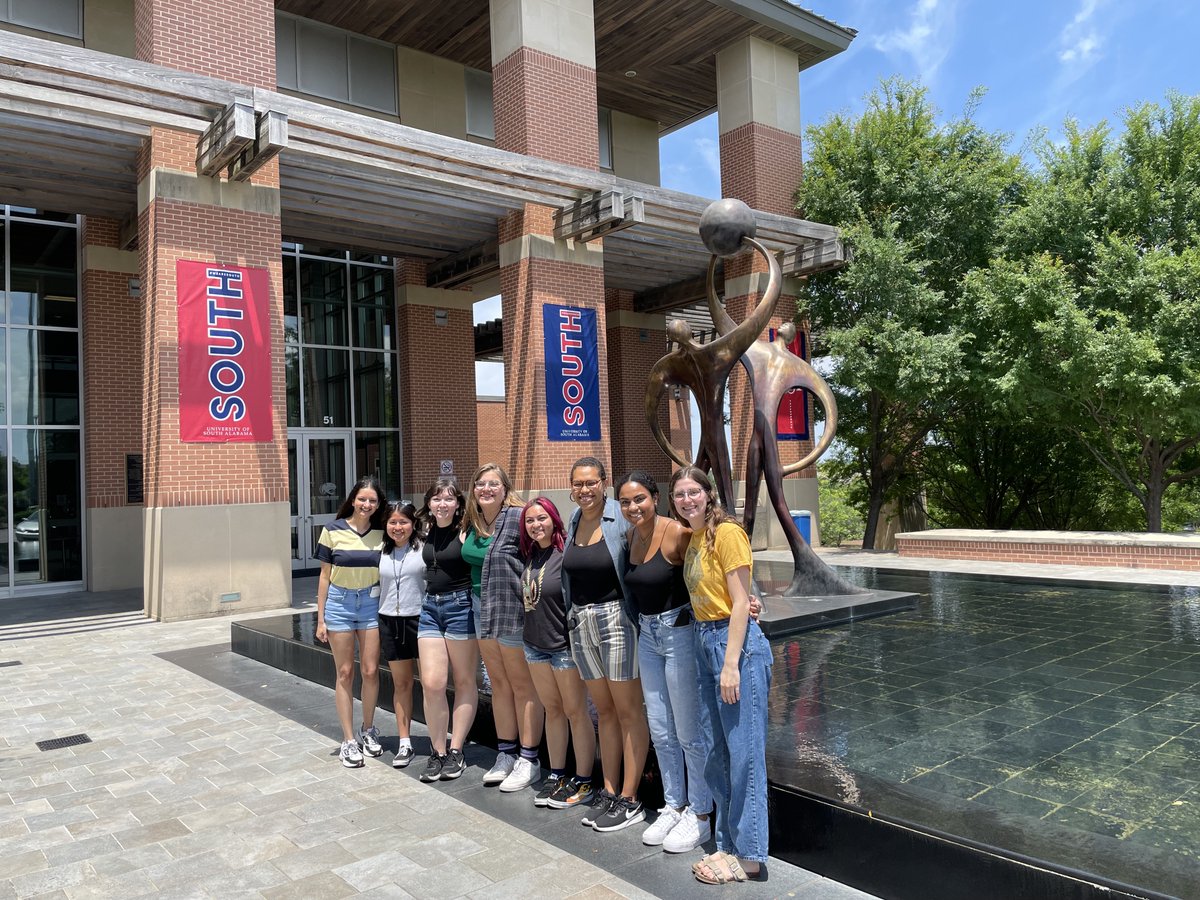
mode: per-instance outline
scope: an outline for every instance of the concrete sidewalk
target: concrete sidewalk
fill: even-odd
[[[472,749],[468,773],[457,782],[427,786],[416,780],[428,742],[417,738],[418,760],[404,772],[390,768],[391,752],[355,771],[339,765],[332,692],[228,652],[228,619],[165,624],[144,620],[136,592],[2,601],[0,610],[0,897],[176,896],[181,897],[338,897],[356,894],[393,897],[695,897],[706,891],[689,876],[694,853],[674,858],[640,844],[640,827],[602,836],[569,821],[583,813],[536,810],[526,795],[502,795],[477,783],[492,759],[481,747]],[[793,896],[819,900],[849,900],[867,895],[775,860],[766,883],[738,886],[739,898]],[[34,742],[83,733],[91,743],[41,752]],[[394,750],[394,720],[382,711],[376,719]],[[313,593],[307,579],[295,582],[294,595],[306,599]]]

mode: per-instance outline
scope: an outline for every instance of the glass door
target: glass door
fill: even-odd
[[[317,568],[316,550],[322,527],[335,518],[339,506],[349,490],[350,481],[352,442],[350,432],[307,431],[289,431],[288,450],[291,521],[292,565],[294,570]]]

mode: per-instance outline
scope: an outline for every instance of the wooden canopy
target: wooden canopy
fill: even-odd
[[[709,257],[695,230],[708,199],[461,141],[284,95],[0,30],[0,195],[10,203],[133,221],[137,210],[136,153],[154,125],[202,134],[236,99],[248,100],[259,113],[273,111],[287,116],[288,143],[280,155],[282,229],[287,238],[337,244],[435,261],[496,236],[496,219],[527,202],[562,208],[596,192],[616,190],[644,201],[644,222],[604,238],[606,284],[640,293],[703,275]],[[836,239],[832,226],[758,212],[759,239],[776,251]]]

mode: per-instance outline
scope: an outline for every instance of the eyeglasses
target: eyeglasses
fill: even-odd
[[[681,501],[687,499],[692,499],[700,497],[705,493],[703,489],[699,488],[693,488],[674,492],[671,497],[676,501]]]
[[[491,480],[487,481],[477,481],[473,484],[476,489],[498,489],[503,487],[503,484],[498,481]]]
[[[602,481],[600,480],[590,480],[586,481],[577,481],[572,483],[572,489],[577,491],[585,489],[594,490],[601,485]]]

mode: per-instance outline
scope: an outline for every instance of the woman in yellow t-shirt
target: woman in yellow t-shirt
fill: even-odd
[[[710,478],[696,466],[677,470],[670,482],[669,495],[673,514],[693,531],[684,557],[684,574],[694,613],[701,724],[700,732],[706,737],[705,778],[716,802],[715,832],[717,851],[692,866],[697,881],[716,884],[760,878],[768,853],[768,820],[766,763],[767,709],[772,666],[771,648],[756,622],[750,619],[751,550],[746,532],[722,510]]]

